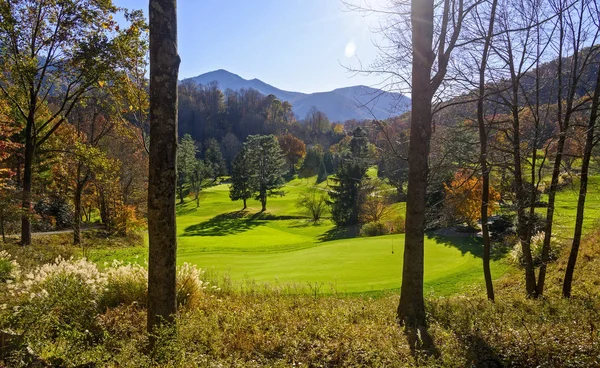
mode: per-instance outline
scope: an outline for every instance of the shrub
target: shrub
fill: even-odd
[[[86,339],[93,335],[93,331],[97,331],[95,320],[97,313],[97,299],[102,291],[105,284],[105,277],[94,264],[84,260],[65,260],[59,257],[55,262],[46,264],[23,276],[18,283],[9,284],[9,291],[14,297],[14,302],[20,302],[20,307],[16,307],[13,317],[19,326],[26,326],[22,334],[31,335],[37,339],[49,338],[59,336],[67,336],[71,338],[75,335],[82,339]],[[82,330],[87,332],[81,335]]]
[[[20,268],[18,263],[11,256],[8,252],[4,251],[0,251],[0,282],[15,281],[19,278],[20,272]]]
[[[315,189],[313,189],[306,193],[301,193],[298,197],[296,206],[300,209],[307,213],[311,218],[314,224],[317,224],[327,209],[326,192]]]
[[[201,281],[204,271],[189,263],[185,263],[177,268],[177,286],[176,297],[178,306],[186,306],[190,308],[197,304],[208,284],[209,283]]]
[[[491,233],[491,236],[494,241],[500,241],[506,237],[512,235],[516,234],[515,223],[515,215],[511,214],[503,214],[499,216],[488,225],[488,228]]]
[[[531,246],[530,244],[534,265],[539,266],[542,261],[542,252],[545,234],[543,231],[539,231],[531,239]],[[518,264],[524,265],[524,259],[521,242],[519,241],[514,247],[510,254],[512,261]],[[553,234],[550,241],[549,260],[556,260],[559,255],[561,246]]]
[[[389,229],[389,232],[393,234],[401,234],[405,233],[405,219],[403,216],[399,215],[388,221],[386,223]]]
[[[390,233],[390,229],[384,224],[380,222],[369,222],[371,223],[364,224],[361,229],[360,231],[360,235],[363,236],[368,237],[373,236],[386,235]]]
[[[127,305],[135,303],[145,306],[147,302],[147,270],[139,264],[124,264],[123,262],[115,260],[109,268],[105,271],[106,275],[106,285],[104,291],[101,296],[99,302],[99,307],[101,311],[107,308],[113,308],[119,305],[123,304]]]

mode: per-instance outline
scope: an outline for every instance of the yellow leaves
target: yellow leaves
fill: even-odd
[[[462,170],[455,173],[455,178],[449,185],[444,184],[446,196],[446,208],[450,214],[454,219],[464,221],[471,225],[475,224],[480,218],[482,201],[483,185],[481,178],[477,177],[467,170]],[[500,194],[490,186],[489,190],[488,215],[491,215],[497,208],[497,202],[500,198]]]
[[[98,81],[98,85],[102,88],[105,86],[106,82],[104,81]]]

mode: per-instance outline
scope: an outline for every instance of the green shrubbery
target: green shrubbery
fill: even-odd
[[[365,223],[367,224],[362,225],[359,235],[368,237],[375,236],[391,234],[400,234],[405,232],[405,219],[401,216],[397,216],[390,220],[384,222],[380,221]]]
[[[446,297],[428,297],[427,304],[429,331],[440,356],[428,356],[412,349],[402,328],[397,325],[395,312],[399,298],[395,292],[366,296],[331,295],[319,296],[301,285],[278,284],[271,286],[246,281],[242,284],[212,276],[221,289],[208,288],[205,280],[211,276],[190,265],[179,266],[177,278],[180,312],[177,317],[177,333],[167,330],[157,332],[158,341],[154,350],[149,351],[146,331],[145,292],[146,276],[144,267],[116,262],[101,269],[84,260],[59,260],[24,272],[11,283],[0,283],[0,333],[10,337],[11,348],[0,347],[0,365],[15,367],[32,365],[34,361],[61,366],[163,366],[178,367],[201,366],[264,367],[310,366],[395,367],[535,366],[590,367],[600,365],[597,323],[600,306],[598,238],[589,237],[582,245],[573,299],[565,300],[560,297],[560,285],[566,257],[562,257],[548,268],[548,287],[544,300],[527,299],[523,292],[522,275],[518,271],[496,281],[496,300],[493,304],[486,299],[484,290],[477,288],[469,294]]]
[[[534,265],[539,266],[542,261],[542,252],[545,234],[543,231],[539,231],[531,238],[531,242],[530,244]],[[513,262],[520,265],[524,265],[524,260],[521,242],[519,240],[510,253],[510,256]],[[549,260],[556,260],[560,253],[561,245],[553,234],[550,241]]]
[[[360,234],[362,236],[373,236],[386,235],[390,233],[390,231],[389,227],[385,224],[381,222],[373,222],[365,224],[361,227]]]
[[[4,251],[0,251],[0,282],[7,282],[15,281],[19,277],[20,273],[20,268],[18,264],[8,252]]]

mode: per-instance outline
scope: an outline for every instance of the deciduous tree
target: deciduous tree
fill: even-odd
[[[176,311],[176,253],[177,247],[175,213],[175,200],[177,157],[177,115],[178,107],[177,100],[179,59],[177,44],[177,23],[176,0],[149,0],[150,36],[150,151],[148,201],[149,260],[148,269],[148,314],[147,327],[150,334],[155,333],[155,327],[164,323],[171,323],[174,319]]]

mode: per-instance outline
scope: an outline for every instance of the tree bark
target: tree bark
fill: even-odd
[[[177,25],[176,0],[150,0],[149,5],[150,31],[150,138],[148,201],[149,261],[148,274],[148,317],[147,324],[148,332],[152,333],[156,327],[165,323],[171,324],[174,320],[176,309],[176,232],[175,211],[177,131],[177,107],[178,72],[180,61],[177,49]],[[151,338],[151,346],[155,340]]]
[[[243,209],[244,211],[247,207],[247,199],[245,198],[243,198]]]
[[[31,245],[31,224],[30,220],[31,202],[32,170],[35,145],[33,139],[33,116],[32,115],[26,125],[25,152],[24,156],[23,175],[22,211],[21,218],[21,245]]]
[[[413,46],[412,79],[412,102],[409,156],[408,189],[406,215],[406,230],[401,292],[400,301],[397,311],[398,321],[408,327],[417,327],[426,326],[426,319],[423,292],[424,260],[424,240],[426,193],[428,170],[428,159],[430,146],[432,113],[431,108],[432,90],[431,83],[431,70],[434,58],[432,50],[433,42],[433,27],[434,5],[433,0],[413,0],[411,4],[412,42]]]
[[[266,193],[262,194],[261,192],[261,199],[260,197],[262,208],[261,212],[265,212],[266,210],[267,199],[267,195]]]
[[[74,212],[73,225],[73,235],[74,233],[73,241],[73,245],[77,245],[81,244],[81,221],[82,211],[81,200],[83,187],[78,181],[75,191],[74,206],[75,208]]]
[[[2,236],[2,241],[5,242],[6,242],[5,228],[4,223],[4,209],[0,209],[0,232]]]
[[[488,148],[488,134],[486,130],[484,115],[485,81],[485,73],[487,66],[488,57],[493,35],[495,16],[498,0],[493,0],[490,15],[489,27],[486,36],[479,73],[479,91],[477,105],[477,116],[479,129],[480,145],[480,159],[482,174],[482,198],[481,213],[482,235],[483,243],[484,247],[483,252],[483,267],[487,296],[489,300],[494,301],[495,298],[490,267],[490,261],[491,245],[488,224],[489,191],[490,185],[490,171],[487,160]]]
[[[569,298],[571,294],[573,275],[578,255],[582,234],[585,204],[587,191],[590,159],[592,155],[592,151],[594,147],[594,137],[596,122],[598,118],[598,111],[600,107],[600,67],[597,72],[596,84],[593,98],[586,136],[586,140],[582,162],[579,196],[578,201],[575,228],[573,240],[569,258],[565,274],[562,293],[564,298]]]

